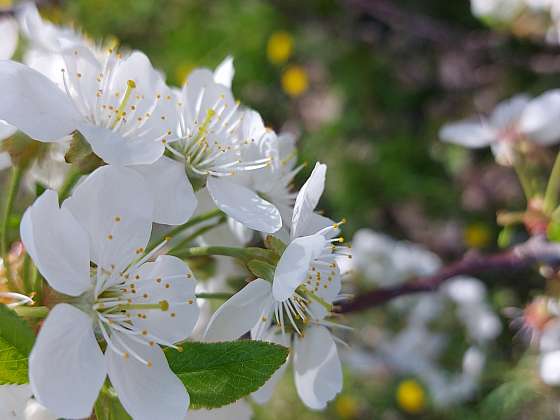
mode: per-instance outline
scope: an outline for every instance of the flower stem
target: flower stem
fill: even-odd
[[[177,226],[161,236],[152,241],[148,246],[145,252],[147,253],[151,251],[156,246],[165,238],[172,238],[174,237],[183,231],[195,225],[211,219],[218,216],[223,215],[223,214],[219,209],[215,209],[206,213],[196,216],[192,218],[184,224]]]
[[[513,166],[517,175],[525,196],[528,203],[533,196],[533,189],[529,177],[528,177],[524,167],[518,163],[514,163]]]
[[[560,151],[555,160],[548,182],[546,189],[544,200],[544,212],[549,215],[554,209],[558,203],[558,195],[560,187]]]
[[[3,211],[0,228],[0,254],[3,260],[7,280],[9,289],[13,291],[16,291],[15,285],[12,276],[9,258],[8,227],[9,223],[9,219],[11,215],[15,198],[19,189],[22,177],[22,172],[21,168],[17,166],[12,166],[11,173],[6,198],[5,206]]]
[[[258,259],[275,262],[271,251],[265,249],[253,247],[241,248],[218,246],[209,246],[207,247],[194,247],[176,251],[170,254],[181,258],[217,255],[228,256],[239,259],[245,262],[255,259]]]
[[[69,196],[72,189],[76,184],[83,174],[78,170],[72,167],[67,174],[63,183],[59,190],[59,201],[61,202]]]
[[[217,223],[210,225],[204,226],[200,228],[184,239],[172,248],[170,249],[169,253],[173,253],[180,250],[185,247],[191,242],[198,237],[220,225],[225,222],[225,216],[222,216]]]
[[[204,299],[213,299],[226,300],[232,297],[234,295],[231,293],[197,293],[195,298]]]

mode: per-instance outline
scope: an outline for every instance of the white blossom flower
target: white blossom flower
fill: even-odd
[[[511,165],[515,159],[515,149],[520,141],[532,141],[543,146],[554,144],[560,140],[560,90],[550,90],[533,99],[523,95],[518,95],[497,105],[495,109],[488,118],[484,117],[472,118],[443,126],[439,133],[441,140],[471,148],[480,148],[490,146],[498,162],[505,165]]]
[[[26,4],[19,16],[22,28],[30,40],[33,60],[29,59],[33,68],[10,61],[0,62],[0,83],[11,87],[5,90],[6,100],[0,106],[0,117],[10,121],[27,135],[41,141],[67,144],[72,131],[78,130],[90,144],[94,152],[107,163],[130,166],[144,176],[146,183],[156,197],[155,222],[172,225],[184,223],[193,214],[196,204],[194,193],[181,164],[163,156],[166,140],[177,128],[177,101],[174,94],[143,53],[136,51],[123,56],[112,48],[101,49],[71,29],[58,27],[42,20],[34,6]],[[64,171],[65,166],[47,160],[42,164],[48,168],[53,166]]]
[[[206,340],[213,341],[236,339],[250,330],[252,338],[293,346],[296,387],[303,402],[310,408],[321,409],[340,392],[342,385],[342,372],[334,339],[327,327],[337,326],[323,319],[330,313],[332,303],[338,296],[341,285],[340,273],[335,260],[336,256],[345,253],[335,245],[341,238],[330,239],[338,232],[339,223],[324,224],[326,218],[321,219],[322,225],[317,225],[314,210],[324,189],[326,166],[318,163],[296,198],[291,226],[291,238],[276,267],[272,285],[267,280],[255,279],[220,307],[212,317],[205,334]],[[264,401],[269,398],[276,383],[285,370],[285,366],[278,370],[256,396],[258,401]]]
[[[3,87],[4,100],[0,104],[0,117],[32,138],[46,142],[59,142],[77,129],[90,144],[94,152],[108,163],[123,165],[138,164],[150,164],[162,157],[165,140],[176,127],[176,102],[171,91],[165,84],[160,74],[152,68],[150,61],[143,53],[136,51],[123,57],[112,48],[102,52],[83,44],[76,44],[59,52],[65,64],[60,70],[58,85],[44,75],[28,66],[11,61],[0,61],[0,83]]]
[[[179,95],[179,122],[176,136],[166,139],[165,145],[170,155],[183,164],[191,181],[204,184],[217,207],[229,216],[251,229],[267,233],[273,233],[280,229],[282,222],[278,209],[273,205],[259,196],[256,192],[237,182],[233,179],[236,174],[255,170],[270,165],[270,157],[246,160],[243,150],[251,145],[252,139],[242,137],[241,127],[245,112],[239,109],[240,103],[235,101],[229,87],[233,76],[233,65],[229,56],[215,72],[205,69],[195,69],[188,77]]]
[[[73,418],[88,417],[107,374],[127,412],[136,419],[175,419],[184,417],[189,404],[189,397],[182,383],[170,370],[160,345],[178,348],[174,344],[187,338],[196,324],[199,309],[195,302],[195,280],[189,268],[178,258],[160,255],[154,262],[149,262],[163,244],[147,255],[143,255],[150,235],[153,218],[154,198],[144,184],[144,179],[131,169],[108,165],[98,169],[89,176],[59,208],[56,192],[48,190],[25,212],[21,226],[21,237],[26,248],[41,273],[53,289],[72,298],[68,303],[60,303],[52,309],[40,331],[29,362],[31,388],[37,400],[58,416]],[[96,339],[102,339],[108,344],[104,355]]]

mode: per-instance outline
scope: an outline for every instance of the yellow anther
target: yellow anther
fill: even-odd
[[[128,80],[127,83],[128,87],[132,89],[136,88],[136,84],[134,80]]]
[[[161,310],[165,312],[166,311],[169,309],[169,304],[167,300],[163,300],[159,302],[159,307],[160,305]]]

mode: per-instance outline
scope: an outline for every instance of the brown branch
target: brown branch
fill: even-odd
[[[396,297],[406,295],[437,290],[444,282],[458,275],[472,275],[490,271],[501,271],[505,273],[512,271],[516,271],[528,268],[538,260],[532,253],[519,252],[514,249],[501,253],[488,256],[467,254],[464,258],[445,267],[436,274],[418,279],[412,282],[393,287],[377,289],[357,296],[351,300],[338,303],[333,310],[339,313],[348,313],[360,311],[380,305]]]

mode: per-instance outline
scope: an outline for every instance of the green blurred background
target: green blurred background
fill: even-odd
[[[234,93],[242,102],[258,110],[270,127],[295,133],[299,139],[300,161],[328,163],[327,191],[320,206],[334,218],[348,218],[348,237],[360,227],[369,227],[424,244],[445,259],[457,258],[470,248],[489,250],[497,247],[496,211],[501,208],[520,209],[525,205],[514,175],[509,169],[496,166],[489,151],[472,152],[438,142],[437,131],[445,122],[492,109],[497,102],[519,92],[538,93],[555,85],[560,67],[554,48],[489,28],[471,16],[469,0],[415,0],[242,0],[71,0],[48,3],[41,9],[45,16],[59,23],[73,22],[93,38],[117,38],[122,45],[143,50],[167,75],[168,82],[179,86],[191,69],[198,66],[215,67],[228,53],[235,57]],[[406,412],[396,399],[398,377],[355,377],[347,375],[344,391],[325,413],[311,413],[296,399],[289,374],[273,402],[256,412],[259,419],[293,418],[310,419],[402,419],[547,418],[534,413],[549,412],[534,372],[512,371],[522,357],[524,346],[506,331],[493,351],[494,360],[474,401],[445,410],[432,408],[426,395],[426,407],[415,414]],[[519,305],[541,285],[540,280],[524,274],[514,278],[483,278],[492,288],[492,301],[496,308]],[[363,315],[354,321],[360,330],[383,317],[382,308]],[[311,164],[298,176],[300,184],[310,172]]]

